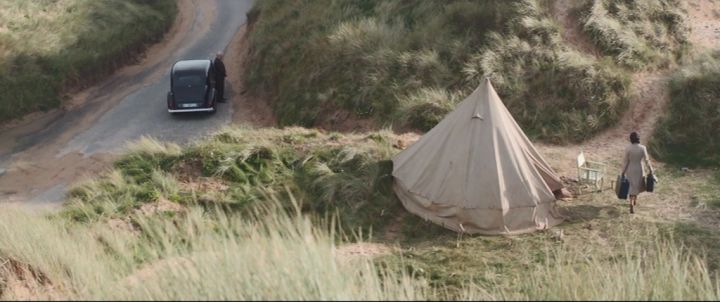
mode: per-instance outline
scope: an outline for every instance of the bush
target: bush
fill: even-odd
[[[659,120],[650,150],[658,159],[671,163],[689,166],[720,166],[720,135],[716,132],[720,127],[720,53],[715,53],[700,58],[695,62],[674,75],[670,82],[670,100],[666,115]]]

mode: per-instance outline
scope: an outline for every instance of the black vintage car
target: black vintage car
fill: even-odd
[[[211,60],[183,60],[175,63],[170,72],[171,86],[167,96],[167,100],[168,112],[172,113],[189,112],[209,112],[214,113],[216,110],[215,83],[214,68]]]

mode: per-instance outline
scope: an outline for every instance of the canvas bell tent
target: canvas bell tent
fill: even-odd
[[[518,234],[551,227],[562,221],[555,207],[555,196],[552,192],[563,188],[560,179],[533,146],[497,95],[489,80],[485,79],[482,84],[439,123],[416,142],[393,158],[394,191],[408,211],[448,228],[462,233],[499,234]]]

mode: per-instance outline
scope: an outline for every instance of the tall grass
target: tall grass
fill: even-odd
[[[670,82],[670,101],[666,114],[658,123],[654,137],[651,143],[651,150],[661,160],[672,163],[690,166],[720,166],[720,136],[716,130],[720,125],[720,60],[720,53],[713,53],[704,55],[688,66],[683,68],[673,76]]]
[[[392,134],[384,131],[360,135],[344,135],[300,128],[276,129],[263,129],[227,128],[208,139],[182,150],[175,145],[162,143],[146,138],[130,144],[127,155],[115,162],[115,168],[103,177],[71,189],[66,215],[80,221],[91,221],[125,215],[147,203],[162,198],[182,204],[219,205],[242,213],[263,200],[269,192],[285,197],[287,189],[303,202],[302,209],[307,212],[334,215],[337,211],[348,229],[364,228],[377,230],[390,220],[376,219],[384,214],[388,217],[400,208],[390,187],[392,165],[390,158],[397,150],[392,147]],[[209,189],[204,187],[209,177]]]
[[[226,215],[218,211],[205,212],[197,207],[185,216],[171,221],[161,216],[134,218],[143,235],[137,236],[99,224],[68,226],[63,220],[50,220],[14,211],[3,211],[0,215],[0,259],[24,263],[46,278],[52,293],[38,293],[40,299],[45,294],[62,299],[174,300],[183,299],[222,299],[259,300],[276,299],[329,300],[365,298],[383,300],[407,300],[422,299],[425,290],[421,281],[415,280],[397,270],[381,269],[365,258],[347,262],[336,259],[336,245],[332,233],[321,227],[313,226],[309,217],[291,216],[282,211],[260,210],[254,212],[255,218]],[[3,299],[14,298],[12,289],[0,287]],[[13,270],[3,270],[7,274]]]
[[[23,289],[9,282],[18,272],[7,263],[20,263],[36,274],[19,283],[35,289],[23,298],[154,300],[201,299],[265,300],[269,299],[318,300],[414,300],[436,299],[487,300],[511,299],[534,300],[607,300],[715,300],[720,298],[720,285],[714,275],[709,273],[702,258],[667,241],[656,241],[651,249],[630,245],[615,258],[606,259],[600,254],[588,254],[583,248],[548,245],[551,257],[543,264],[504,275],[508,283],[493,285],[470,281],[463,284],[461,292],[448,291],[445,284],[429,284],[424,278],[415,276],[400,265],[363,258],[342,259],[337,252],[338,245],[346,244],[334,236],[329,225],[313,223],[313,219],[279,210],[273,206],[265,206],[247,217],[194,208],[185,215],[171,219],[161,216],[133,216],[139,235],[112,228],[105,224],[73,224],[56,217],[44,218],[5,208],[0,215],[0,297],[7,299],[22,298]],[[31,283],[39,283],[41,290],[31,287]],[[513,248],[511,252],[529,252]],[[496,253],[507,253],[506,248]]]
[[[520,291],[533,299],[544,300],[715,300],[720,298],[720,284],[715,274],[710,273],[703,259],[684,249],[666,242],[656,242],[649,249],[637,247],[628,247],[620,257],[609,261],[591,255],[570,253],[564,250],[554,251],[554,260],[534,272],[533,277],[523,283]]]
[[[249,72],[248,82],[254,89],[269,92],[281,125],[313,125],[320,116],[331,114],[340,109],[350,111],[357,116],[374,117],[382,124],[406,124],[421,130],[429,130],[486,76],[491,77],[496,88],[517,120],[531,136],[555,142],[580,141],[613,124],[627,106],[627,89],[630,80],[625,69],[615,67],[611,60],[599,60],[582,54],[566,46],[560,35],[557,23],[550,15],[547,0],[497,1],[438,1],[365,1],[361,2],[321,1],[304,2],[264,1],[256,3],[253,15],[257,15],[250,38],[254,63]]]
[[[172,0],[148,1],[139,0],[117,1],[68,0],[52,1],[37,1],[9,0],[0,2],[0,92],[0,122],[36,110],[43,110],[59,106],[62,101],[62,92],[69,87],[85,86],[99,76],[109,73],[120,65],[133,59],[147,43],[157,41],[168,28],[174,19],[177,5]]]
[[[580,12],[583,25],[583,30],[603,52],[613,57],[616,62],[622,65],[638,69],[650,67],[661,67],[676,62],[684,56],[690,46],[688,40],[689,28],[683,8],[684,2],[675,0],[650,0],[634,1],[612,0],[588,0]]]

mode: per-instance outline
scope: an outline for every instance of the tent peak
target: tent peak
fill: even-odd
[[[485,78],[481,84],[479,86],[478,84],[478,89],[482,89],[486,90],[487,93],[491,93],[495,91],[493,86],[489,77],[485,77]]]

